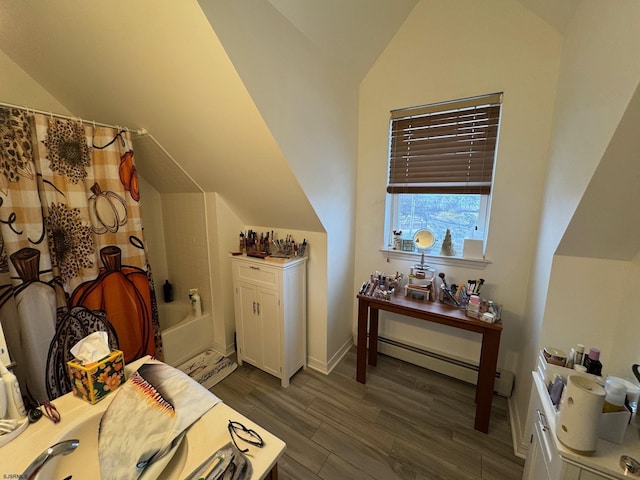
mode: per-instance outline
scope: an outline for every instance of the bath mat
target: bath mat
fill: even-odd
[[[221,355],[212,349],[209,349],[177,367],[180,370],[208,389],[220,382],[230,374],[237,368],[237,363],[227,357]]]

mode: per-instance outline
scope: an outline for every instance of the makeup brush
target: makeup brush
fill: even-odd
[[[442,280],[443,284],[444,284],[445,288],[448,288],[448,286],[445,279],[445,273],[441,272],[440,271],[439,276]]]

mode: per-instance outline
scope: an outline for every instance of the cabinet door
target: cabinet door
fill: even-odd
[[[539,428],[539,424],[536,420],[534,424],[531,438],[531,442],[527,456],[524,469],[523,480],[550,480],[551,478],[548,472],[544,454],[542,450],[542,441]]]
[[[257,312],[256,287],[243,283],[237,285],[238,302],[236,307],[241,311],[235,313],[238,323],[238,341],[239,355],[242,361],[247,361],[255,366],[260,367],[262,360],[262,344],[261,337],[262,335],[261,326]]]
[[[282,356],[281,341],[281,328],[279,300],[278,292],[271,289],[257,288],[257,294],[258,314],[260,325],[262,348],[262,368],[266,371],[280,378],[281,376],[281,360]]]

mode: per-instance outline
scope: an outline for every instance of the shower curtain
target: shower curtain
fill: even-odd
[[[162,358],[160,332],[153,283],[144,245],[137,174],[133,158],[133,148],[129,132],[111,128],[84,125],[79,121],[61,119],[39,114],[30,115],[18,108],[0,108],[0,320],[23,392],[34,403],[58,396],[72,390],[65,363],[72,358],[69,350],[78,340],[95,331],[107,331],[110,347],[123,350],[126,363],[147,354]]]

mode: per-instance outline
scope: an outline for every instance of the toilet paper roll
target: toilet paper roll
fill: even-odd
[[[572,450],[585,454],[594,452],[597,448],[599,420],[606,394],[605,389],[589,378],[577,375],[570,375],[561,399],[556,424],[556,434],[561,443]]]

